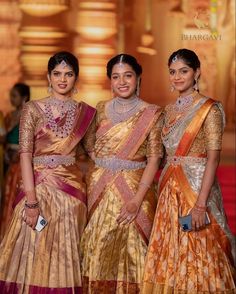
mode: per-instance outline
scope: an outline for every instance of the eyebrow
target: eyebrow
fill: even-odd
[[[52,70],[52,72],[57,73],[62,73],[62,71],[56,70]],[[74,73],[74,71],[72,70],[70,70],[64,73],[72,73],[70,72]]]
[[[183,67],[178,69],[174,69],[170,67],[169,70],[176,70],[189,69],[191,67],[185,66]]]

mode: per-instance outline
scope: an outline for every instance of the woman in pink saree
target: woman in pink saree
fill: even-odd
[[[77,147],[81,145],[86,132],[95,114],[95,109],[82,102],[78,103],[71,98],[79,70],[77,57],[68,52],[59,52],[50,58],[48,65],[48,77],[51,95],[45,99],[31,101],[25,104],[22,113],[20,125],[20,154],[22,178],[22,186],[16,198],[13,216],[0,247],[0,293],[46,293],[82,293],[82,288],[80,268],[79,247],[81,235],[85,226],[87,213],[86,204],[86,190],[75,159]],[[39,215],[46,219],[47,225],[40,231],[35,230]],[[84,145],[88,148],[88,140]]]
[[[83,293],[138,293],[143,272],[144,260],[155,211],[156,203],[156,197],[152,186],[152,182],[162,156],[162,146],[160,137],[162,122],[162,112],[160,107],[146,103],[138,97],[139,82],[142,69],[133,56],[122,54],[116,56],[109,61],[107,67],[107,74],[110,79],[115,98],[106,102],[100,102],[97,107],[96,126],[96,141],[93,154],[95,166],[88,178],[88,210],[89,222],[83,234],[81,244],[83,283]]]

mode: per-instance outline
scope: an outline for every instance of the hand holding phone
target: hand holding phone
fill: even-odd
[[[181,217],[179,217],[179,223],[183,231],[187,232],[188,231],[192,231],[192,218],[191,214]],[[208,215],[206,211],[205,218],[205,225],[210,224],[210,220]]]
[[[35,231],[36,229],[39,233],[47,224],[47,221],[46,220],[43,216],[39,215],[36,226],[35,227]]]

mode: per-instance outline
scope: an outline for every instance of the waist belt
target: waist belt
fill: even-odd
[[[141,169],[146,167],[146,161],[142,161],[142,162],[127,160],[119,159],[115,157],[110,157],[106,158],[96,158],[95,160],[95,164],[100,167],[108,169],[113,171],[130,170]]]
[[[73,165],[75,162],[75,157],[68,155],[50,155],[48,156],[39,156],[33,157],[33,164],[36,165],[43,165],[52,168],[54,168],[60,165],[67,165],[65,166]]]
[[[207,158],[205,157],[200,157],[182,156],[168,156],[167,159],[167,163],[174,165],[193,164],[205,164],[207,162]]]

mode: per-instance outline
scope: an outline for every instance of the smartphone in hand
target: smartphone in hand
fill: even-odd
[[[179,223],[183,231],[187,232],[188,231],[192,231],[192,218],[191,214],[181,217],[179,217]],[[205,225],[210,224],[210,220],[208,215],[206,212]]]
[[[43,228],[47,225],[47,221],[46,220],[43,216],[39,215],[36,226],[35,225],[35,230],[39,231],[38,232],[42,231]]]

